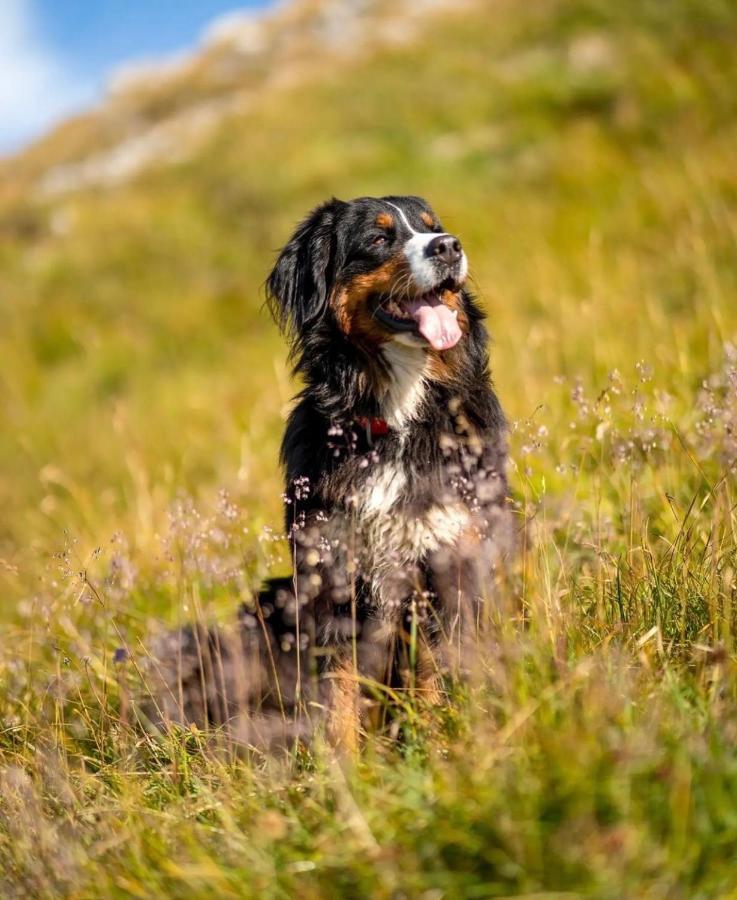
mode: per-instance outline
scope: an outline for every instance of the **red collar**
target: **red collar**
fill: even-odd
[[[369,440],[378,437],[384,437],[388,435],[390,431],[390,427],[384,418],[374,417],[359,416],[355,418],[355,422],[360,428],[364,429]]]

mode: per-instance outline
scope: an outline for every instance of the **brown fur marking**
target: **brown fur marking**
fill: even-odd
[[[415,677],[415,692],[418,698],[429,705],[439,705],[445,697],[442,687],[441,669],[432,648],[421,631],[417,645],[417,657]]]
[[[359,748],[360,725],[359,698],[358,680],[351,661],[345,660],[330,674],[332,695],[328,723],[328,737],[332,746],[350,754],[355,754]]]
[[[390,213],[382,212],[377,215],[375,222],[376,226],[381,228],[390,229],[394,227],[394,218]]]
[[[381,344],[391,339],[385,329],[377,322],[368,306],[370,296],[390,293],[407,274],[407,263],[403,256],[395,256],[380,267],[372,272],[357,276],[348,284],[339,289],[334,304],[338,321],[344,333],[353,338],[373,344]]]
[[[429,228],[434,228],[435,224],[433,217],[427,212],[423,211],[420,216],[421,219],[425,225]]]

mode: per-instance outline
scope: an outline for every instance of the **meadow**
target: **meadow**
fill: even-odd
[[[737,897],[737,91],[737,8],[728,0],[545,0],[535,5],[496,0],[437,17],[417,39],[339,63],[268,94],[222,126],[192,157],[119,186],[44,198],[29,189],[0,191],[0,893],[5,897],[574,897]],[[390,698],[399,734],[368,734],[358,760],[338,759],[322,742],[281,755],[243,754],[194,728],[156,736],[137,725],[135,710],[152,633],[194,618],[228,623],[265,576],[290,569],[281,529],[280,435],[294,385],[283,342],[263,306],[262,280],[297,219],[322,198],[390,193],[421,193],[465,243],[493,338],[492,375],[510,421],[512,498],[521,546],[504,589],[489,611],[492,626],[480,671],[466,684],[449,685],[449,707],[429,710],[413,696]]]

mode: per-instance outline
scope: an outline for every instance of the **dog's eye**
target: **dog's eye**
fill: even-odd
[[[380,246],[386,244],[388,241],[388,236],[385,234],[381,234],[375,236],[372,241],[372,246]]]

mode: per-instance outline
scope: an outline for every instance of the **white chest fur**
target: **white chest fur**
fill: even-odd
[[[423,504],[419,510],[416,502],[412,502],[412,474],[404,468],[401,449],[397,456],[374,463],[352,497],[352,526],[360,548],[358,564],[367,572],[381,572],[391,568],[413,564],[442,547],[454,544],[469,525],[471,511],[461,502]],[[389,372],[387,386],[381,401],[381,412],[390,428],[399,433],[400,445],[411,439],[409,425],[419,417],[426,399],[427,381],[427,355],[421,346],[394,340],[382,350]]]
[[[426,390],[426,371],[427,357],[422,347],[406,345],[393,340],[382,349],[389,371],[388,385],[381,402],[383,415],[390,427],[401,432],[420,413]]]
[[[409,504],[409,484],[407,475],[396,461],[387,461],[378,465],[354,495],[354,503],[356,532],[361,536],[360,542],[362,559],[359,563],[369,571],[408,565],[420,561],[423,557],[457,541],[470,522],[469,509],[461,502],[432,504],[419,511],[415,504]]]

